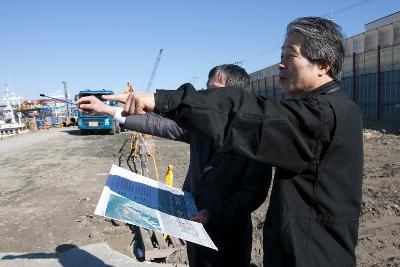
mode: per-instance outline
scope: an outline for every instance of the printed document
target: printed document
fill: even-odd
[[[217,250],[216,246],[209,237],[202,224],[189,220],[191,216],[197,213],[197,209],[194,202],[192,195],[188,192],[177,189],[143,176],[137,174],[117,166],[113,165],[111,169],[106,183],[94,213],[98,215],[135,225],[179,238]]]

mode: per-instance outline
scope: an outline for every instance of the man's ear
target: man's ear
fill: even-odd
[[[225,77],[223,76],[225,75],[217,74],[214,78],[214,85],[217,87],[226,87],[227,82]]]
[[[324,75],[324,74],[328,74],[328,76],[331,69],[331,62],[330,62],[327,60],[323,60],[321,61],[317,64],[318,66],[318,76],[320,76],[320,77]]]
[[[212,88],[217,88],[226,87],[227,82],[223,75],[217,73],[217,74],[212,77],[207,83],[207,88],[211,89]]]

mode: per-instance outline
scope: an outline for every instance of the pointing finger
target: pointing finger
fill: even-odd
[[[129,96],[129,94],[116,94],[112,95],[102,95],[102,99],[107,100],[114,100],[119,102],[126,103],[127,99]]]
[[[78,105],[83,104],[81,103],[86,103],[91,102],[91,97],[89,96],[85,96],[87,97],[82,97],[77,100],[76,103]]]

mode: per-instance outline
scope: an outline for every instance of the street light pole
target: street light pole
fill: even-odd
[[[69,111],[68,96],[67,87],[67,83],[68,82],[64,81],[62,82],[64,86],[64,90],[66,105],[66,112],[67,112],[66,116],[66,120],[69,120],[70,113]]]

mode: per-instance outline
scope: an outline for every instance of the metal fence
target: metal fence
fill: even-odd
[[[362,110],[364,119],[381,120],[391,120],[400,121],[400,45],[381,47],[379,44],[375,49],[371,49],[365,52],[358,53],[354,52],[351,55],[348,51],[344,61],[343,72],[343,77],[340,83],[342,88],[355,102],[359,104]],[[384,45],[386,42],[380,42]]]
[[[362,110],[364,119],[385,120],[396,120],[400,121],[400,70],[393,70],[377,73],[362,74],[357,76],[343,77],[340,83],[342,88],[355,102],[359,104]]]

